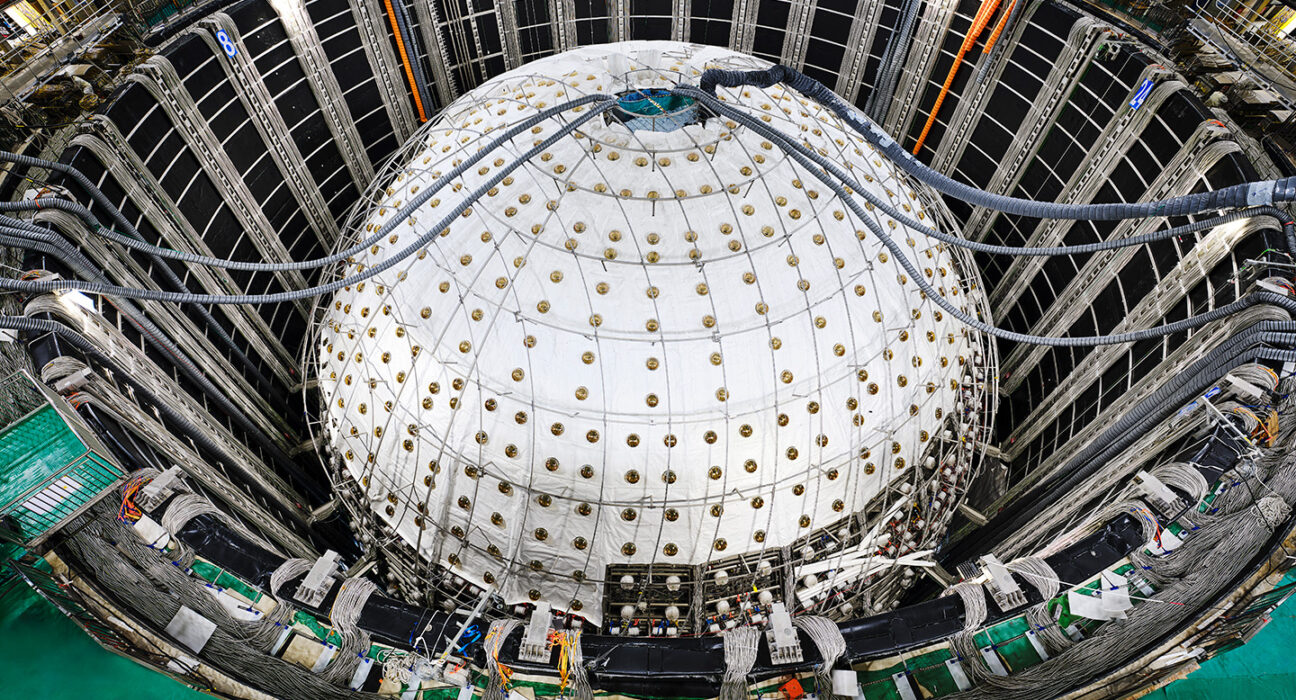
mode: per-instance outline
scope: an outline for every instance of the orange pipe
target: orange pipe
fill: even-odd
[[[993,47],[1004,30],[1014,8],[1017,0],[1013,0],[1005,10],[992,34],[988,40],[983,50],[983,54],[989,54]]]
[[[419,116],[420,122],[426,122],[427,118],[410,62],[394,11],[391,0],[384,0],[385,7],[403,65],[406,76],[412,92]]]
[[[965,55],[974,45],[980,34],[988,24],[991,17],[1000,4],[1000,0],[983,0],[974,19],[952,64],[946,79],[912,151],[914,155],[918,154],[934,123],[941,107],[953,83]]]

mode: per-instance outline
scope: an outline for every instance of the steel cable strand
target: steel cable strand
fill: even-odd
[[[72,289],[84,292],[136,299],[192,304],[256,304],[289,302],[333,292],[376,276],[414,254],[427,242],[439,238],[439,232],[445,229],[516,168],[542,152],[586,122],[612,107],[614,103],[609,102],[595,107],[528,151],[512,163],[501,167],[489,180],[472,192],[425,234],[413,243],[392,256],[359,272],[331,282],[294,290],[265,294],[226,295],[220,294],[186,294],[130,288],[73,280],[27,282],[0,277],[0,289],[33,293]]]
[[[744,700],[748,695],[748,676],[756,661],[761,633],[756,627],[745,626],[723,631],[722,636],[725,667],[717,700]]]
[[[821,83],[788,66],[777,65],[765,70],[745,71],[710,69],[704,71],[699,82],[699,90],[713,95],[717,86],[730,87],[751,86],[765,88],[782,83],[827,108],[848,124],[884,155],[910,175],[941,193],[973,205],[1011,214],[1040,219],[1116,220],[1162,216],[1184,216],[1201,212],[1296,200],[1296,176],[1230,186],[1216,190],[1173,197],[1157,201],[1134,203],[1074,204],[1035,201],[990,193],[957,181],[923,164],[865,116],[858,113]]]
[[[831,161],[775,128],[698,90],[686,87],[679,89],[680,93],[700,100],[714,111],[730,118],[788,149],[796,150],[851,189],[851,194],[859,196],[903,225],[943,242],[984,254],[1038,257],[1077,255],[1136,246],[1174,238],[1257,216],[1271,216],[1280,223],[1289,252],[1296,253],[1296,223],[1290,213],[1271,205],[1258,205],[1209,217],[1170,228],[1118,239],[1111,239],[1088,244],[1038,247],[997,245],[974,241],[950,234],[915,219],[864,187]]]
[[[823,660],[814,668],[816,693],[822,698],[833,696],[832,672],[836,664],[846,651],[846,643],[838,624],[826,617],[811,615],[803,615],[792,618],[792,625],[806,634],[813,642]]]
[[[239,463],[218,444],[155,394],[143,383],[135,378],[118,363],[81,334],[58,322],[24,317],[0,316],[0,328],[31,333],[46,333],[53,334],[96,362],[112,371],[115,378],[131,387],[137,395],[154,408],[163,418],[228,467],[235,468]],[[268,499],[274,500],[274,495],[252,479],[246,484]],[[288,511],[300,524],[305,524],[305,519],[298,512]]]
[[[592,103],[611,100],[610,96],[598,94],[584,96],[544,110],[514,125],[426,187],[419,190],[405,205],[395,210],[390,219],[367,238],[347,248],[319,258],[285,263],[261,263],[211,257],[162,247],[118,233],[102,225],[92,212],[76,203],[65,200],[42,199],[39,208],[58,208],[78,216],[98,235],[133,250],[162,258],[188,263],[241,271],[262,272],[282,272],[314,269],[341,262],[383,240],[422,206],[457,178],[479,163],[483,159],[495,153],[523,132],[566,111]],[[559,127],[561,133],[569,133],[575,129],[564,125]],[[432,240],[431,235],[420,238],[420,244]],[[0,160],[4,160],[5,154],[0,151]],[[441,228],[432,228],[438,234]]]

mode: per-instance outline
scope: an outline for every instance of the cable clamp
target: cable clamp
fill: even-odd
[[[993,554],[988,554],[981,557],[980,561],[990,579],[987,586],[996,605],[1004,612],[1027,604],[1026,598],[1020,587],[1012,577],[1011,573],[1003,563]]]
[[[519,647],[518,658],[524,661],[539,663],[544,663],[549,661],[551,655],[548,640],[552,617],[551,608],[548,602],[541,601],[537,603],[531,615]]]
[[[771,611],[769,615],[769,625],[766,634],[770,657],[772,663],[778,665],[801,662],[804,658],[798,635],[785,605],[781,602],[776,602],[771,604]]]

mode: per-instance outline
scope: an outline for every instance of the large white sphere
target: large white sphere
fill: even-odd
[[[830,190],[759,135],[718,118],[666,132],[633,131],[599,116],[513,172],[416,256],[337,294],[326,310],[318,346],[328,437],[375,513],[420,555],[481,586],[494,584],[509,603],[542,599],[597,620],[607,565],[663,561],[688,565],[786,546],[861,511],[892,480],[912,477],[954,407],[970,348],[967,331],[933,304]],[[510,126],[576,96],[693,81],[704,66],[761,67],[764,63],[720,48],[667,43],[634,42],[591,47],[546,58],[484,83],[441,113],[386,189],[386,199],[351,240],[361,240],[392,218],[397,208]],[[928,223],[933,218],[885,161],[827,111],[779,87],[720,91],[725,99],[813,147],[886,199]],[[528,130],[475,165],[348,268],[372,265],[407,247],[474,189],[583,110]],[[936,242],[877,216],[930,283],[955,304],[970,304],[955,264]]]

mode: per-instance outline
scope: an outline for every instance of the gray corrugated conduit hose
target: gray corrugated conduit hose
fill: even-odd
[[[145,239],[103,192],[76,168],[65,164],[0,150],[0,161],[33,167],[43,168],[62,173],[70,178],[98,205],[108,212],[117,225],[134,239],[143,243]],[[248,358],[206,308],[200,306],[195,310],[208,328],[230,351],[233,356],[264,386],[277,393],[278,387],[261,373],[260,369]],[[151,261],[160,271],[165,281],[178,292],[189,293],[188,288],[172,269],[155,256]]]
[[[903,225],[940,241],[979,253],[1018,256],[1055,256],[1084,254],[1135,246],[1194,233],[1255,216],[1273,216],[1283,228],[1289,251],[1296,254],[1296,223],[1290,213],[1271,205],[1257,205],[1158,231],[1088,244],[1040,247],[998,245],[969,240],[942,231],[928,224],[915,219],[861,185],[835,164],[791,137],[744,112],[721,102],[715,97],[683,87],[681,93],[699,99],[715,112],[728,117],[779,144],[784,150],[792,149],[814,162],[866,201]]]
[[[749,71],[710,69],[703,72],[699,85],[700,91],[713,95],[717,86],[730,87],[750,86],[764,88],[782,83],[827,108],[848,124],[884,155],[907,173],[939,192],[976,206],[1006,213],[1041,219],[1102,220],[1119,220],[1139,218],[1182,216],[1209,211],[1296,201],[1296,176],[1273,180],[1241,184],[1210,191],[1179,196],[1157,201],[1133,203],[1076,204],[1035,201],[991,193],[957,181],[921,163],[867,117],[857,112],[821,83],[787,66],[777,65],[765,70]]]
[[[1178,321],[1125,333],[1098,336],[1048,337],[1009,331],[984,322],[963,311],[932,288],[902,249],[873,217],[869,216],[856,198],[852,197],[841,183],[836,181],[812,159],[792,148],[782,148],[784,152],[833,191],[843,203],[892,253],[896,261],[931,301],[969,327],[1000,339],[1016,342],[1057,347],[1085,347],[1132,342],[1169,335],[1201,327],[1260,303],[1277,305],[1291,312],[1296,310],[1296,299],[1270,292],[1257,292],[1207,312]],[[680,93],[692,97],[705,98],[709,96],[695,89],[681,88]],[[770,129],[759,133],[778,139],[777,130]],[[778,140],[781,147],[786,145],[784,141]]]
[[[39,208],[59,208],[80,217],[92,231],[105,238],[128,248],[161,258],[225,269],[256,272],[276,272],[310,270],[344,261],[384,239],[428,201],[457,178],[506,145],[520,134],[539,124],[574,108],[597,102],[607,102],[612,99],[606,94],[584,96],[544,110],[514,125],[425,188],[421,190],[404,205],[395,211],[390,219],[366,239],[340,251],[319,258],[283,263],[262,263],[224,259],[183,252],[154,245],[133,236],[125,236],[101,225],[91,212],[73,202],[62,200],[41,199]],[[559,126],[559,133],[564,135],[576,129],[578,124]],[[0,160],[5,160],[9,154],[0,152]],[[36,208],[29,203],[20,208]],[[426,243],[431,237],[425,237],[421,242]]]
[[[1006,47],[1010,42],[1002,34],[1010,34],[1028,0],[1016,0],[1003,28],[1000,38],[1001,40],[997,42],[987,58],[982,60],[975,75],[975,82],[979,83],[983,82],[988,73],[991,66],[1007,51]],[[1034,2],[1037,0],[1029,0]]]
[[[238,295],[188,294],[137,289],[73,280],[29,282],[0,277],[0,288],[29,293],[36,293],[72,289],[90,293],[166,302],[204,304],[255,304],[294,301],[333,292],[377,275],[416,253],[476,202],[520,165],[538,155],[581,125],[611,108],[615,102],[608,101],[595,107],[538,144],[518,159],[502,167],[488,180],[467,196],[424,235],[396,254],[355,274],[328,283],[278,293]]]
[[[902,19],[897,28],[890,36],[879,66],[878,78],[874,89],[870,93],[865,106],[865,110],[875,121],[884,119],[893,94],[898,75],[903,65],[914,24],[919,10],[923,5],[922,0],[905,0],[902,10]]]
[[[419,58],[418,51],[417,37],[411,30],[406,8],[402,0],[392,0],[390,6],[393,11],[398,28],[401,34],[401,40],[409,49],[409,66],[414,76],[414,89],[418,91],[420,101],[425,106],[429,114],[433,108],[427,88],[427,82],[423,70],[422,62]],[[429,60],[437,60],[437,57],[429,56]]]
[[[183,351],[135,305],[126,299],[117,299],[114,305],[126,320],[136,327],[145,342],[163,354],[172,358],[177,369],[200,389],[226,413],[240,428],[281,461],[292,459],[275,443],[273,438],[249,420],[244,412],[233,404],[222,390],[217,388]],[[90,261],[52,230],[34,226],[17,227],[9,223],[17,221],[0,216],[0,243],[13,247],[39,251],[64,264],[81,277],[100,283],[109,283],[107,277]]]

